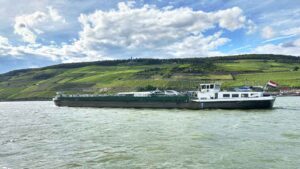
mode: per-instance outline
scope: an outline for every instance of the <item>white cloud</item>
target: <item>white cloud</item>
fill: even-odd
[[[267,26],[262,29],[261,36],[267,40],[265,40],[260,43],[268,43],[281,40],[297,37],[299,34],[300,36],[300,28],[298,27],[294,27],[284,30],[275,32],[272,27],[268,26]],[[276,33],[278,36],[275,37]]]
[[[58,12],[57,10],[50,6],[49,8],[48,6],[49,14],[49,15],[52,20],[56,22],[61,22],[65,23],[66,21]]]
[[[236,30],[236,29],[244,27],[247,21],[245,16],[243,16],[243,11],[238,7],[234,7],[229,9],[223,10],[221,10],[215,13],[214,15],[217,19],[218,23],[221,28],[225,28],[232,31]]]
[[[51,59],[52,60],[59,60],[59,59],[61,55],[61,51],[60,47],[52,45],[48,46],[43,46],[39,44],[32,44],[16,46],[12,45],[7,38],[0,36],[0,56],[5,56],[9,55],[15,57],[21,58],[24,54],[26,55],[30,54],[31,55],[46,57]]]
[[[7,53],[7,46],[9,46],[9,44],[8,39],[2,36],[0,36],[0,58],[2,53],[2,55]]]
[[[54,30],[58,28],[59,26],[60,25],[66,22],[64,18],[60,16],[57,10],[51,7],[48,7],[48,11],[46,12],[37,11],[33,13],[19,16],[15,17],[14,32],[22,37],[23,41],[31,43],[35,43],[38,35],[44,33],[44,31]]]
[[[217,48],[229,42],[231,40],[223,36],[222,31],[215,32],[210,35],[203,35],[207,30],[215,28],[233,31],[244,28],[250,31],[255,24],[244,16],[242,10],[237,7],[211,12],[195,11],[190,8],[166,8],[160,9],[154,6],[146,5],[139,8],[135,8],[133,3],[124,3],[122,2],[118,4],[118,9],[107,11],[96,11],[90,14],[81,14],[78,20],[81,25],[82,29],[79,33],[79,37],[69,44],[56,45],[55,43],[45,46],[35,43],[39,34],[52,29],[57,29],[57,25],[65,22],[62,16],[54,9],[50,7],[47,12],[38,11],[28,15],[18,16],[15,21],[15,33],[21,35],[23,40],[31,43],[23,46],[9,46],[9,49],[16,54],[29,54],[46,57],[57,61],[66,62],[89,61],[108,59],[116,59],[125,58],[130,56],[137,57],[196,57],[216,55],[224,55],[216,50]]]
[[[268,26],[267,26],[263,28],[261,32],[261,36],[265,39],[269,39],[274,37],[275,35],[275,33],[272,27]]]
[[[215,12],[211,12],[195,11],[190,8],[169,8],[159,9],[154,6],[145,5],[140,8],[134,8],[132,4],[128,4],[121,2],[118,6],[118,10],[104,11],[96,11],[91,14],[83,14],[79,17],[79,21],[82,25],[82,30],[79,34],[79,39],[72,45],[65,47],[66,50],[69,49],[75,53],[89,51],[97,55],[106,56],[113,56],[112,49],[116,49],[130,53],[138,53],[137,50],[141,53],[158,53],[162,56],[168,55],[170,57],[186,57],[187,54],[194,57],[211,55],[217,47],[224,45],[230,39],[221,37],[222,33],[219,33],[205,37],[203,33],[208,30],[218,26],[222,29],[226,29],[232,31],[242,28],[249,28],[254,25],[252,21],[247,19],[240,8],[235,7]],[[125,53],[118,53],[119,57]]]
[[[251,20],[247,20],[247,27],[248,31],[245,33],[250,34],[251,34],[257,31],[257,25]]]
[[[31,44],[16,46],[12,45],[7,38],[0,36],[0,57],[9,55],[14,57],[17,58],[21,58],[27,55],[29,55],[39,57],[44,57],[49,59],[53,61],[59,61],[64,63],[69,62],[74,62],[93,61],[105,59],[112,59],[107,57],[103,57],[98,53],[94,51],[85,51],[82,49],[78,49],[76,45],[76,44],[69,45],[65,44],[61,46],[55,45],[55,44],[44,46],[40,44]]]
[[[0,36],[0,57],[3,56],[7,55],[11,55],[14,56],[19,55],[19,54],[16,49],[16,48],[11,45],[9,41],[6,37]]]
[[[4,46],[5,44],[5,46],[9,44],[9,42],[7,38],[2,36],[0,36],[0,46]]]
[[[259,46],[253,50],[253,53],[266,54],[282,54],[287,55],[300,56],[300,39],[298,39],[296,40],[291,42],[285,43],[281,43],[277,45],[273,44],[268,44],[260,46]]]
[[[174,44],[169,46],[166,48],[167,52],[173,56],[178,57],[182,57],[201,56],[217,56],[224,55],[221,53],[214,50],[218,47],[221,46],[230,41],[228,38],[221,38],[221,32],[218,32],[213,35],[205,37],[201,36],[191,36],[184,39],[183,42],[174,43]]]
[[[281,32],[282,35],[299,35],[300,33],[300,27],[295,27],[282,31]]]

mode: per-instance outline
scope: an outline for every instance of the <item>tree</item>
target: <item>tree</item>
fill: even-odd
[[[299,69],[298,65],[297,67],[296,65],[293,69],[293,71],[298,71]]]
[[[157,89],[157,87],[150,85],[148,85],[144,87],[138,87],[138,91],[151,91]]]

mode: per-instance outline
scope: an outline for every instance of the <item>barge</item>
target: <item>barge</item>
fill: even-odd
[[[200,87],[198,91],[191,91],[182,93],[172,90],[161,91],[159,90],[144,92],[125,92],[114,95],[66,95],[59,92],[53,100],[56,106],[79,107],[87,107],[110,108],[147,108],[170,109],[174,108],[181,109],[252,109],[272,109],[276,97],[274,96],[267,95],[263,92],[247,91],[221,91],[221,86],[218,84],[213,83],[209,84],[200,84]]]

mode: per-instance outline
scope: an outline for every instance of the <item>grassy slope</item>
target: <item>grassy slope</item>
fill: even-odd
[[[0,76],[0,100],[8,100],[29,99],[27,100],[49,99],[53,97],[56,91],[64,91],[68,93],[112,93],[122,91],[127,91],[136,90],[140,87],[150,85],[161,88],[170,88],[180,90],[188,90],[195,89],[200,82],[207,81],[221,81],[224,88],[243,85],[263,85],[269,80],[274,80],[284,86],[296,87],[300,87],[300,70],[294,72],[293,69],[296,66],[300,67],[300,63],[286,63],[272,60],[242,59],[236,59],[228,61],[215,61],[207,68],[203,69],[203,65],[199,65],[191,63],[171,63],[146,65],[140,64],[119,64],[114,66],[92,65],[85,65],[73,68],[55,67],[44,68],[5,74]]]

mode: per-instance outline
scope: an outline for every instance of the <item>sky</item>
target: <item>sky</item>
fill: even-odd
[[[34,68],[63,63],[135,58],[169,58],[208,57],[244,54],[279,54],[300,56],[300,0],[182,0],[129,0],[125,1],[109,0],[0,0],[0,73],[6,72],[17,69]]]

